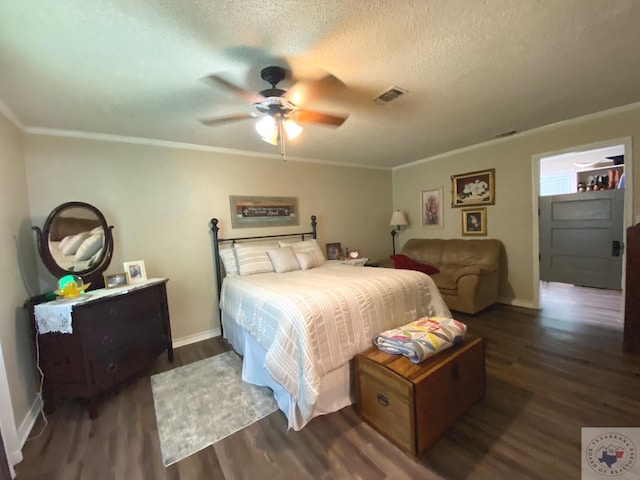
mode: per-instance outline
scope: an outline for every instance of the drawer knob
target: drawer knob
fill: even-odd
[[[451,371],[452,377],[455,380],[460,380],[460,374],[458,364],[454,364]]]
[[[113,341],[112,337],[105,335],[101,340],[101,344],[105,346],[108,345],[110,345]]]
[[[114,362],[112,362],[107,365],[107,369],[106,369],[108,373],[115,373],[118,368],[118,364]]]
[[[112,307],[109,310],[109,315],[110,317],[115,319],[116,318],[119,316],[119,313],[117,309]]]
[[[386,407],[387,406],[389,405],[389,401],[388,400],[383,394],[379,393],[377,395],[377,399],[380,404]]]

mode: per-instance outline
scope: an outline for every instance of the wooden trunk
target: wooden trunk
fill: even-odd
[[[417,459],[439,436],[475,402],[485,395],[485,378],[484,351],[482,339],[468,335],[464,342],[439,353],[419,364],[414,364],[404,356],[386,354],[375,347],[355,356],[358,410],[363,419],[407,453]]]

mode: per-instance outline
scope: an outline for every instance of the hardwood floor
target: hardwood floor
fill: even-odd
[[[605,296],[594,302],[586,297],[567,308],[562,302],[549,301],[541,311],[498,305],[476,316],[454,315],[469,326],[469,331],[485,338],[487,379],[486,397],[476,404],[425,453],[416,463],[358,418],[353,406],[316,419],[300,432],[287,431],[285,418],[279,411],[166,469],[162,466],[149,375],[226,351],[226,344],[218,338],[176,349],[173,366],[162,356],[148,375],[131,381],[99,402],[100,418],[91,421],[81,401],[61,402],[41,436],[25,444],[23,462],[17,466],[18,479],[260,479],[264,478],[375,479],[579,479],[581,458],[580,429],[584,426],[640,426],[640,356],[623,355],[621,327],[601,321],[619,315],[620,301]],[[34,435],[43,427],[40,422],[34,427]]]

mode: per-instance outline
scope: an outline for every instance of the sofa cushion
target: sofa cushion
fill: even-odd
[[[441,271],[438,273],[433,275],[432,278],[438,289],[442,291],[446,290],[450,294],[456,294],[458,286],[457,281],[457,276],[451,272]]]
[[[474,265],[492,271],[494,271],[499,263],[501,252],[501,245],[500,241],[493,239],[481,239],[471,240],[449,239],[442,250],[441,265],[448,264],[462,266]]]
[[[406,269],[420,271],[428,275],[432,275],[437,273],[441,270],[431,265],[425,264],[418,262],[403,254],[397,254],[390,257],[393,260],[395,269]]]
[[[416,261],[424,264],[433,265],[437,267],[442,264],[442,252],[446,243],[451,240],[439,239],[424,239],[414,238],[409,240],[403,245],[401,253]]]

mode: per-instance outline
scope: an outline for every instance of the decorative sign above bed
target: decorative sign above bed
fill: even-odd
[[[232,227],[237,228],[285,226],[299,225],[299,221],[297,201],[296,197],[271,197],[249,196],[230,196],[231,219]]]

